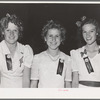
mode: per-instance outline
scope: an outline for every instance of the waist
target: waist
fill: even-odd
[[[92,81],[79,81],[79,85],[80,84],[87,86],[96,87],[100,87],[100,82]]]

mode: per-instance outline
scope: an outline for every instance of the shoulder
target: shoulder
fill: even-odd
[[[1,41],[0,44],[0,52],[3,44],[3,41]]]
[[[46,56],[46,51],[42,51],[44,52],[41,52],[37,54],[34,55],[34,59],[39,59],[37,60],[42,59]]]
[[[30,51],[31,49],[32,51],[32,47],[30,45],[26,44],[25,46],[24,44],[24,48]]]
[[[33,53],[33,50],[30,45],[27,44],[25,45],[18,42],[18,46],[19,50],[20,50],[24,52],[28,52]]]
[[[84,51],[84,46],[82,47],[77,49],[73,49],[70,51],[70,55],[79,54],[79,53]]]
[[[6,50],[4,45],[2,44],[4,44],[2,40],[0,43],[0,57],[1,55],[4,51],[5,50]]]
[[[0,54],[2,52],[6,53],[4,52],[9,52],[8,48],[5,42],[5,40],[2,40],[0,43]]]
[[[63,59],[69,61],[70,60],[70,56],[66,54],[63,52],[60,53],[61,59]]]
[[[68,57],[69,59],[70,56],[61,51],[60,54],[61,56]]]
[[[25,48],[32,49],[30,45],[28,44],[25,45],[21,43],[17,42],[18,46],[21,48]]]
[[[6,44],[4,40],[3,39],[0,43],[0,48],[4,47]]]

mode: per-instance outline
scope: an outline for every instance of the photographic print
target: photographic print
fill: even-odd
[[[45,98],[54,99],[99,99],[100,97],[99,93],[100,91],[100,60],[100,13],[99,15],[100,9],[100,1],[75,1],[77,0],[71,1],[62,1],[58,0],[56,1],[52,0],[44,1],[35,0],[33,1],[0,1],[0,89],[0,98],[9,99],[15,99],[13,98],[22,99],[47,99]]]

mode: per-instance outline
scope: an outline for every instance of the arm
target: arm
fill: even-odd
[[[76,71],[72,73],[72,88],[78,88],[79,84],[79,76],[77,71]]]
[[[22,83],[22,87],[25,88],[29,88],[30,86],[30,68],[29,68],[25,66],[23,73]]]
[[[67,88],[71,88],[71,81],[65,81],[65,83],[64,87]]]
[[[38,82],[40,81],[36,80],[32,80],[31,83],[31,88],[38,88]]]
[[[39,64],[38,60],[39,62],[39,58],[36,54],[33,59],[33,62],[31,68],[31,79],[30,77],[31,81],[31,88],[38,88],[39,78]]]
[[[31,68],[33,60],[33,52],[32,48],[28,45],[26,45],[24,51],[24,58],[23,62],[24,68],[23,73],[22,86],[24,88],[29,88],[30,86],[30,82]]]
[[[78,88],[79,84],[79,58],[78,53],[80,53],[76,50],[73,50],[70,52],[71,56],[71,61],[72,75],[72,88]]]
[[[70,55],[67,59],[66,57],[67,61],[66,59],[67,63],[66,61],[66,67],[67,65],[66,69],[65,82],[64,87],[67,88],[71,88],[72,86],[72,75],[71,64],[71,60]]]

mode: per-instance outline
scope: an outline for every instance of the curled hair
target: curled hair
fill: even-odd
[[[42,30],[42,35],[41,33],[43,40],[45,36],[46,37],[47,34],[50,29],[57,29],[61,32],[61,36],[62,42],[63,44],[65,39],[66,35],[65,37],[66,32],[65,28],[59,23],[57,21],[49,20],[46,25],[45,24]]]
[[[96,27],[96,32],[98,33],[96,41],[97,41],[97,44],[100,44],[100,26],[96,19],[92,19],[92,18],[86,18],[86,16],[85,17],[84,16],[81,18],[81,21],[77,21],[76,24],[78,26],[77,37],[79,41],[78,41],[79,47],[81,47],[87,43],[85,41],[82,34],[82,28],[85,24],[93,24]],[[84,20],[82,20],[83,17],[84,17]]]
[[[8,26],[9,22],[13,23],[18,27],[19,31],[19,39],[22,38],[22,34],[23,28],[22,22],[18,19],[16,15],[14,14],[11,15],[7,13],[5,17],[3,17],[0,21],[0,27],[1,35],[1,39],[4,39],[4,35],[3,37],[2,32],[4,32],[4,31]]]

